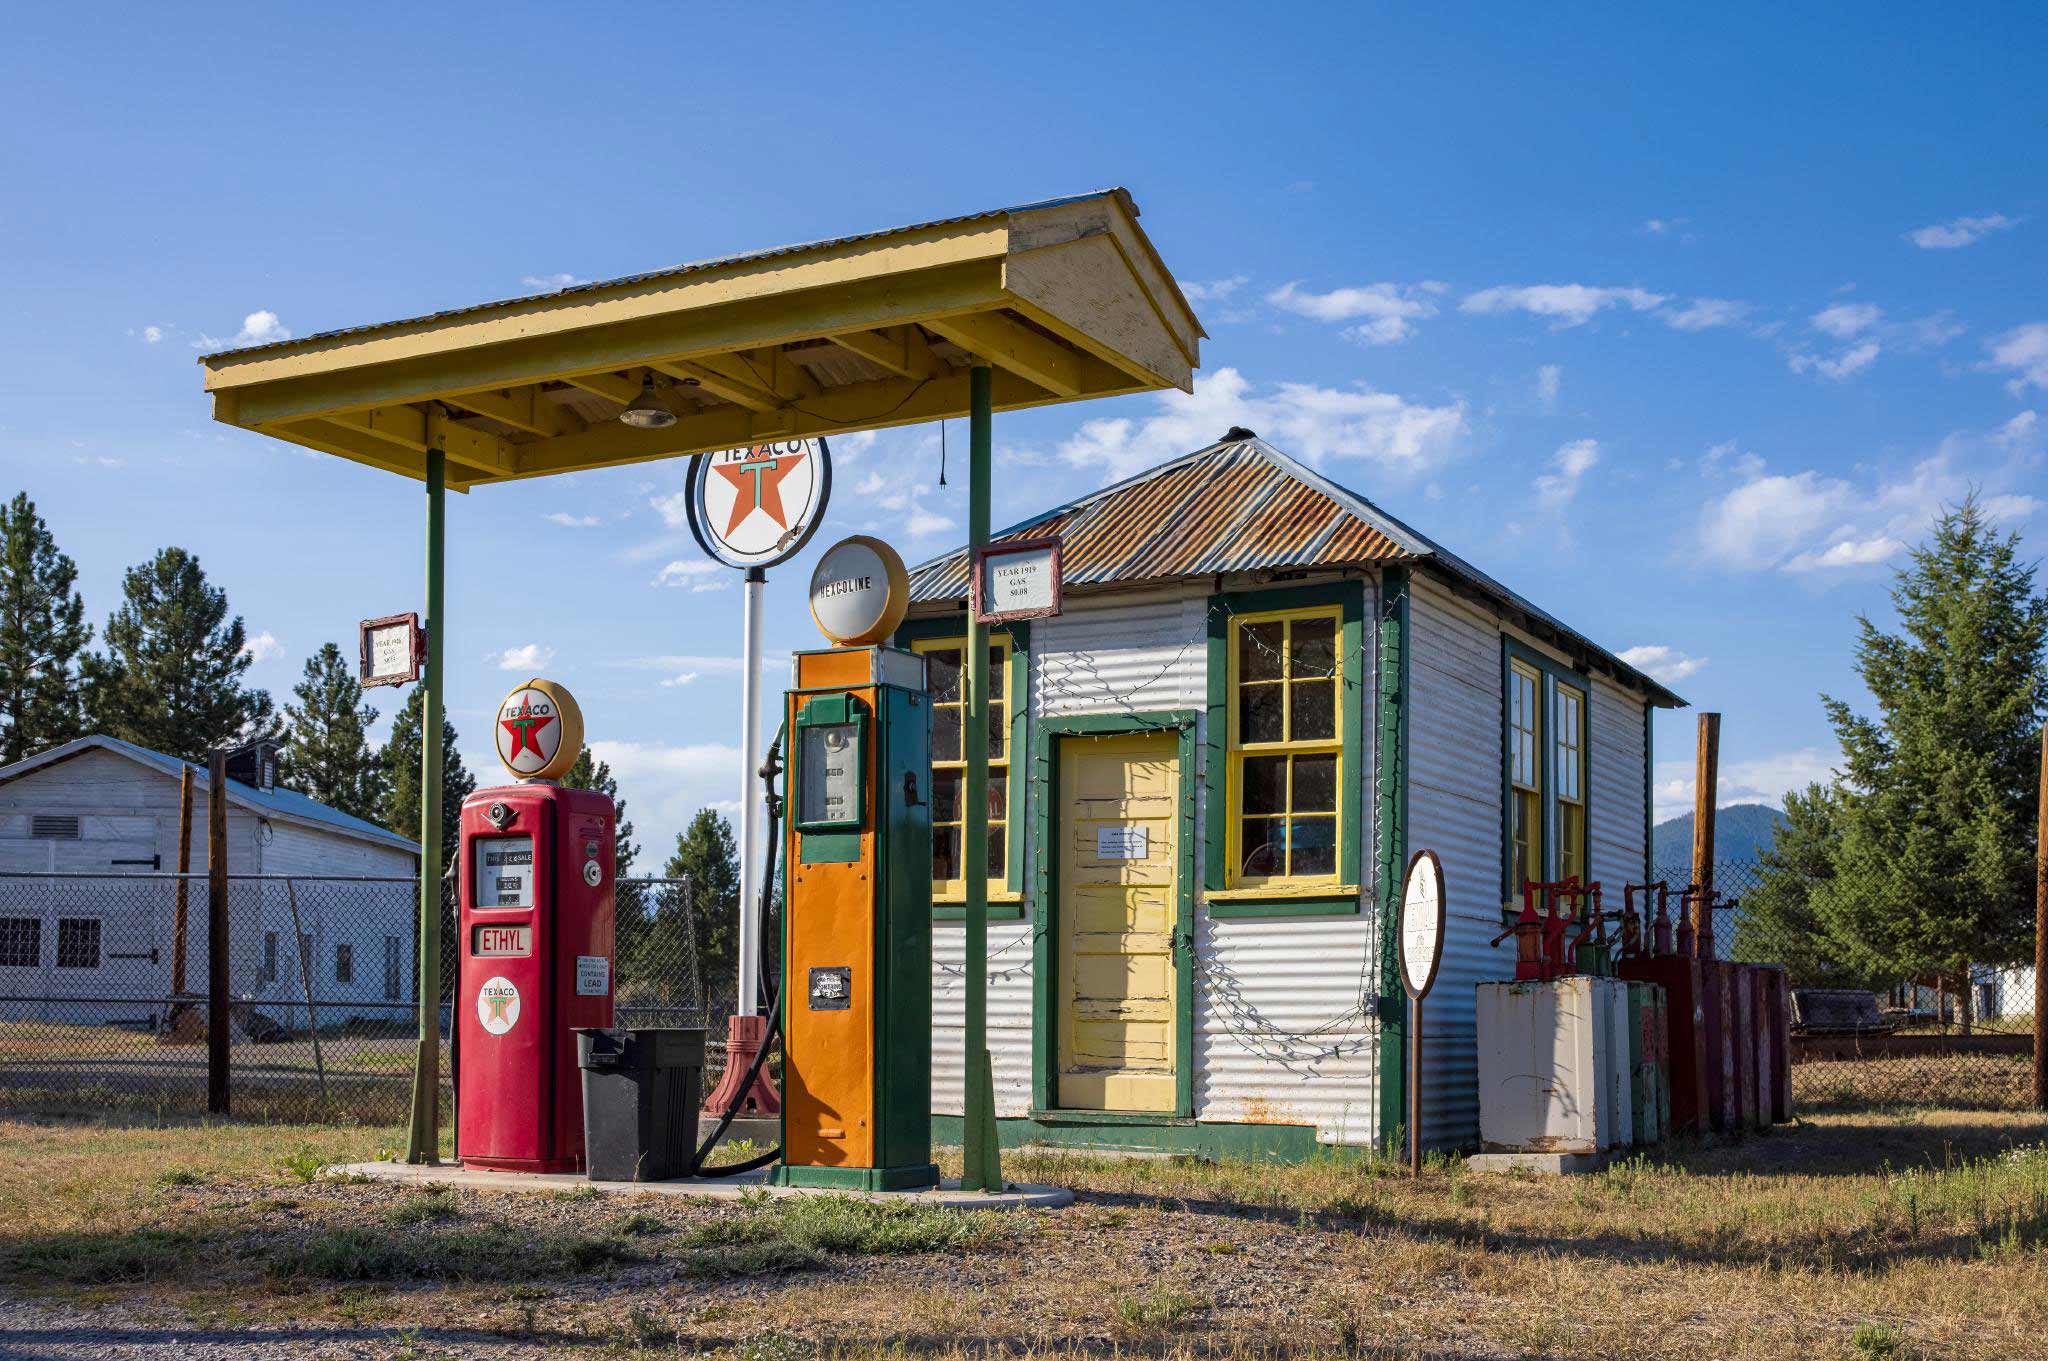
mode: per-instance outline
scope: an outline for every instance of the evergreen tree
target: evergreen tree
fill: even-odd
[[[93,630],[83,620],[84,602],[75,589],[77,570],[73,560],[58,550],[46,525],[24,491],[0,512],[0,723],[0,764],[8,764],[81,735],[85,729],[78,674],[78,658]]]
[[[732,997],[737,968],[739,871],[733,830],[727,820],[709,807],[700,809],[677,839],[676,849],[664,867],[664,877],[688,880],[688,892],[664,896],[663,909],[651,924],[643,954],[647,964],[658,970],[664,962],[684,956],[686,932],[694,928],[700,977],[709,994],[722,999]]]
[[[381,815],[384,795],[384,765],[368,743],[368,731],[378,712],[364,701],[362,688],[335,643],[328,642],[306,661],[302,680],[292,690],[297,702],[284,708],[288,724],[282,762],[285,784],[343,812],[371,820]]]
[[[614,866],[615,898],[615,959],[637,966],[650,915],[646,891],[640,886],[626,884],[639,848],[633,841],[634,826],[626,814],[627,803],[619,796],[618,785],[607,764],[596,760],[586,744],[562,782],[566,787],[603,792],[612,798],[615,811],[615,843]]]
[[[384,788],[382,825],[396,833],[416,841],[421,837],[421,776],[424,684],[414,685],[394,719],[392,732],[381,754]],[[444,866],[451,863],[458,844],[460,810],[463,801],[476,789],[476,779],[467,770],[457,749],[457,732],[444,714],[441,733],[443,788],[441,837]]]
[[[1869,986],[1888,981],[1856,974],[1841,961],[1852,957],[1852,948],[1833,937],[1829,919],[1817,912],[1811,898],[1815,886],[1834,875],[1833,855],[1839,839],[1840,792],[1832,787],[1813,783],[1804,791],[1789,791],[1784,800],[1785,819],[1776,828],[1772,847],[1760,855],[1761,883],[1742,897],[1729,957],[1742,961],[1784,964],[1793,986]]]
[[[229,616],[225,591],[209,584],[196,557],[174,546],[126,572],[121,606],[110,616],[105,632],[106,654],[87,656],[84,665],[86,707],[93,729],[176,757],[203,762],[208,752],[267,734],[273,723],[272,701],[266,690],[245,688],[242,680],[252,663],[242,618]]]
[[[1879,706],[1876,717],[1859,716],[1844,701],[1823,697],[1846,759],[1831,875],[1811,884],[1809,900],[1842,964],[1861,977],[1956,976],[1972,964],[2010,965],[2031,954],[2031,901],[2037,736],[2048,701],[2048,599],[2035,592],[2033,566],[2019,561],[2017,536],[2000,536],[1986,523],[1974,496],[1945,511],[1928,543],[1915,550],[1891,592],[1902,631],[1888,634],[1859,616],[1858,671]]]

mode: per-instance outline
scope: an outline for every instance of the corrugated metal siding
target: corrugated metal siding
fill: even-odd
[[[1512,952],[1487,943],[1498,932],[1502,862],[1500,631],[1497,623],[1419,575],[1411,592],[1409,848],[1435,850],[1443,862],[1447,899],[1447,933],[1438,981],[1428,1000],[1425,1021],[1423,1116],[1426,1139],[1433,1145],[1470,1144],[1478,1135],[1475,984],[1512,975]]]
[[[1604,885],[1606,905],[1611,909],[1622,907],[1622,885],[1645,877],[1645,793],[1643,700],[1597,675],[1594,679],[1590,718],[1591,729],[1589,859],[1591,874]]]
[[[1091,602],[1074,601],[1061,616],[1033,622],[1031,639],[1031,716],[1038,717],[1203,707],[1206,702],[1206,596],[1181,593]]]
[[[994,1076],[996,1113],[1000,1117],[1026,1116],[1031,1112],[1032,1018],[1031,924],[1027,922],[992,922],[989,927],[990,973],[987,1034]],[[959,1116],[964,1109],[964,930],[956,923],[941,923],[934,931],[932,1112]]]

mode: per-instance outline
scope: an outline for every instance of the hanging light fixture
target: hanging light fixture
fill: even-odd
[[[641,392],[619,416],[621,422],[638,429],[661,429],[674,425],[679,418],[662,393],[657,390],[651,371],[644,379]]]

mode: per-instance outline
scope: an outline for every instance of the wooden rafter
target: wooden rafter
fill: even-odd
[[[1076,397],[1083,388],[1082,357],[1066,346],[996,312],[935,319],[924,323],[930,330],[980,358],[1064,397]]]

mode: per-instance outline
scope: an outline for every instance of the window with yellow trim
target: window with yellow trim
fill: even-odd
[[[1554,687],[1554,773],[1558,819],[1558,874],[1561,879],[1577,878],[1587,880],[1585,776],[1584,766],[1585,692],[1559,682]]]
[[[1232,621],[1228,751],[1232,817],[1229,833],[1231,884],[1247,886],[1336,881],[1339,861],[1339,791],[1344,778],[1339,711],[1343,686],[1340,608],[1332,607],[1238,616]]]
[[[1516,661],[1509,667],[1509,695],[1508,758],[1510,781],[1510,814],[1513,867],[1510,890],[1518,896],[1524,883],[1543,881],[1543,806],[1541,758],[1541,677],[1534,669]]]
[[[966,883],[963,862],[965,816],[964,689],[962,676],[965,638],[916,640],[911,648],[926,659],[928,690],[932,706],[932,890],[936,900],[964,900]],[[1009,687],[1011,640],[1007,635],[990,634],[987,654],[988,718],[987,851],[985,871],[991,895],[1006,891],[1008,862],[1008,814],[1011,791],[1010,719],[1013,699]]]

